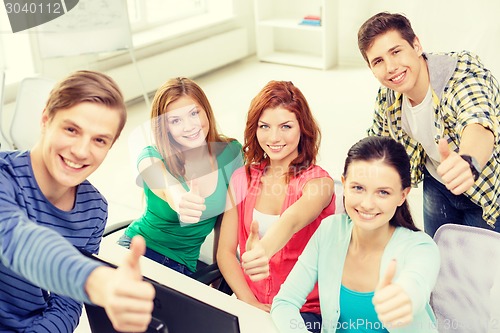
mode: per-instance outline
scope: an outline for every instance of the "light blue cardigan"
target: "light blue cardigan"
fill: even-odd
[[[299,310],[317,280],[319,286],[320,304],[323,321],[322,332],[326,333],[335,332],[340,314],[339,297],[343,267],[352,232],[353,224],[350,218],[344,214],[337,214],[325,218],[316,232],[310,240],[296,264],[273,301],[271,313],[273,319],[280,332],[308,332],[300,315]],[[429,298],[437,277],[440,265],[440,256],[437,246],[431,238],[423,232],[415,232],[398,226],[386,247],[382,256],[380,274],[385,272],[388,264],[393,259],[397,259],[397,272],[393,281],[402,286],[411,298],[414,314],[414,321],[409,325],[395,329],[387,329],[392,333],[418,333],[437,332],[434,314],[429,304]]]

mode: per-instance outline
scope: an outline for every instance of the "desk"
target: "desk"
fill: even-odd
[[[177,290],[199,300],[225,311],[238,316],[241,333],[253,333],[257,332],[274,333],[279,333],[272,320],[270,314],[239,300],[233,296],[230,296],[168,268],[142,256],[140,262],[143,275],[164,285]],[[103,240],[100,251],[99,257],[107,261],[119,266],[128,250],[114,243]]]

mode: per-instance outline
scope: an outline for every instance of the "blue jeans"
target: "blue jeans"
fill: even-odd
[[[146,248],[146,252],[144,256],[160,264],[170,268],[185,275],[190,276],[194,273],[189,270],[186,266],[163,255],[147,247]],[[123,234],[117,242],[118,244],[127,248],[130,248],[131,238]]]
[[[424,228],[426,233],[433,237],[436,231],[441,225],[449,223],[479,227],[500,232],[500,218],[495,224],[495,229],[488,225],[482,217],[482,208],[474,203],[467,197],[463,194],[459,195],[455,195],[448,190],[444,185],[430,175],[428,171],[424,169],[423,194]]]
[[[322,316],[319,314],[308,312],[302,312],[300,313],[304,321],[305,325],[309,332],[318,333],[320,333],[322,324]]]

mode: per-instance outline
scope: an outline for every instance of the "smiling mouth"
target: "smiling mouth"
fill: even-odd
[[[391,82],[396,83],[396,84],[401,83],[405,76],[406,72],[407,71],[405,71],[401,73],[397,76],[390,79]]]
[[[365,213],[358,210],[356,210],[359,215],[364,219],[368,219],[367,220],[375,218],[378,214],[376,213]]]
[[[185,138],[191,140],[198,138],[199,135],[201,130],[199,130],[199,131],[191,135],[186,136],[182,136]]]
[[[276,151],[276,152],[281,150],[287,145],[268,145],[268,146],[271,150],[272,151]]]
[[[62,158],[65,164],[71,168],[76,169],[80,169],[84,167],[85,165],[73,162],[65,158]]]

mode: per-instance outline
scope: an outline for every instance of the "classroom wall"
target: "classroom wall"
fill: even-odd
[[[452,1],[440,0],[413,0],[409,1],[393,0],[379,0],[375,1],[359,0],[339,0],[339,29],[337,38],[339,43],[339,65],[359,65],[364,63],[357,46],[357,32],[362,23],[373,14],[383,11],[403,13],[409,18],[415,31],[421,42],[425,51],[436,52],[468,50],[478,54],[485,64],[497,78],[500,78],[500,61],[498,57],[500,53],[500,44],[498,37],[500,33],[500,1],[496,0],[456,0]]]

